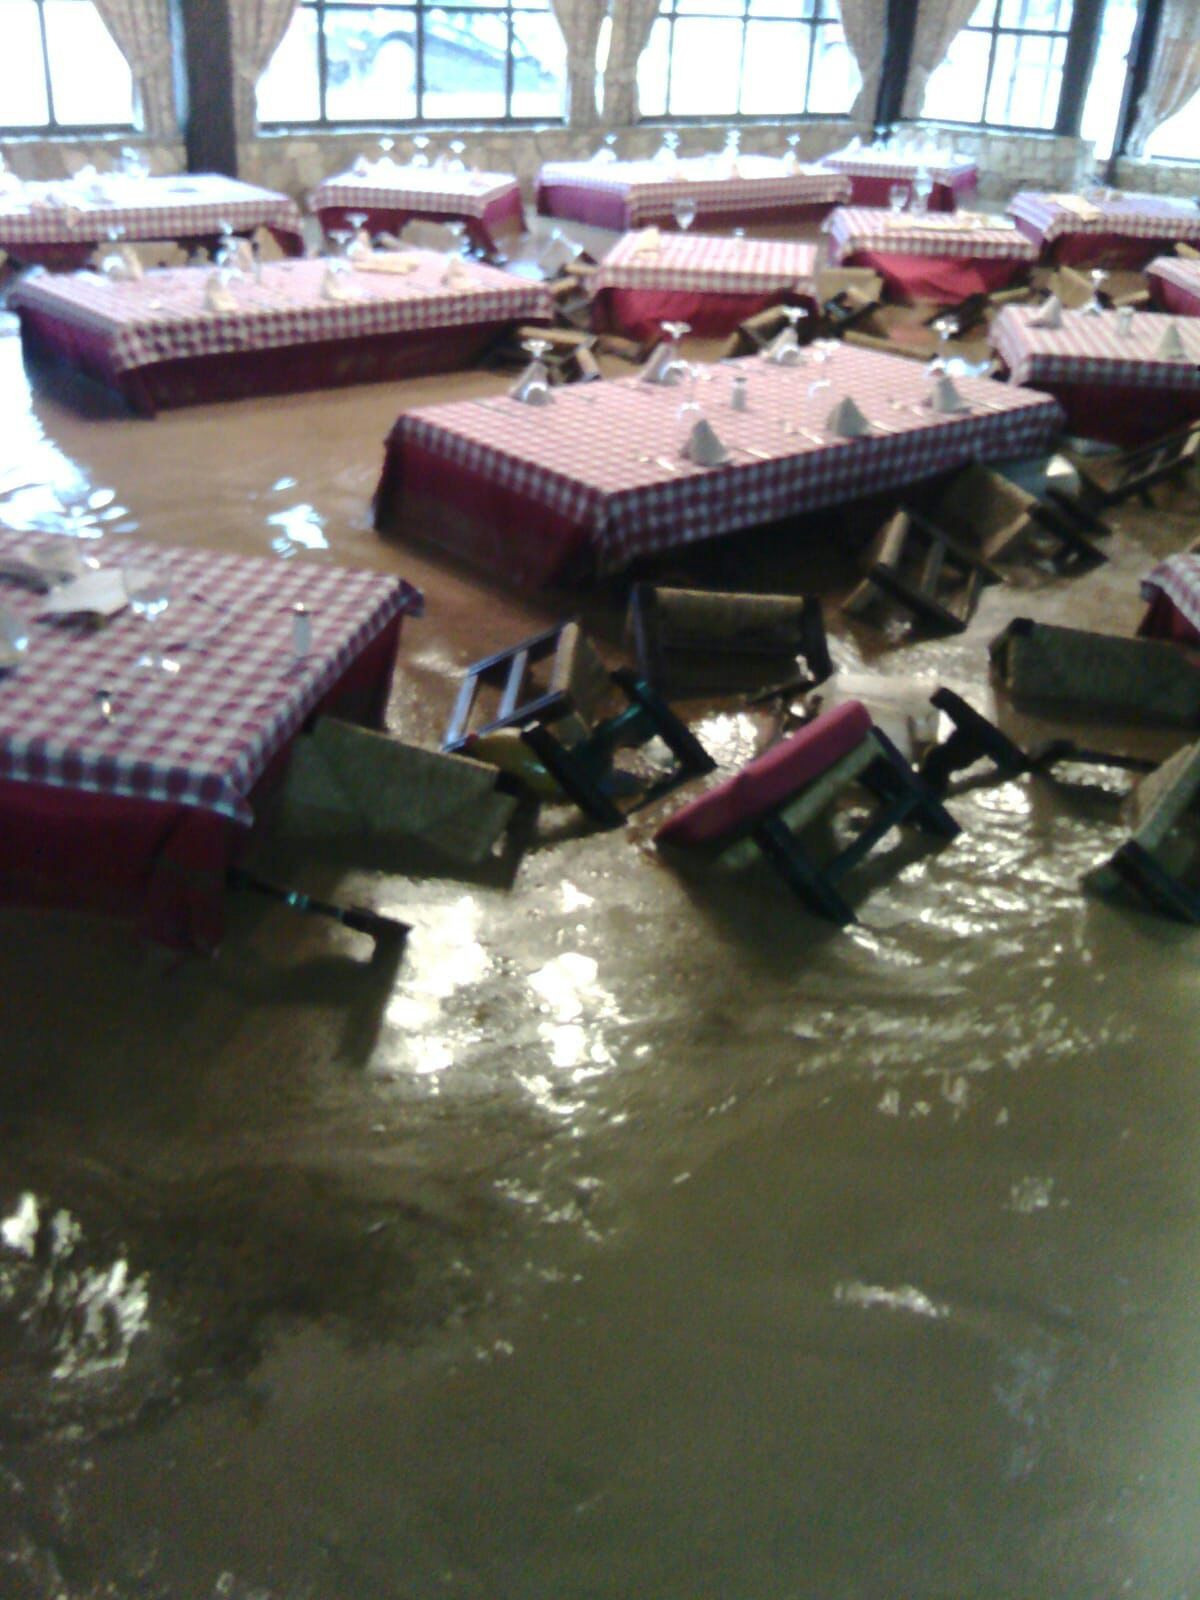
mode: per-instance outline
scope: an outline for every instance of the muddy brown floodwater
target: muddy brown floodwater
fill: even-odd
[[[597,834],[548,809],[515,868],[456,875],[415,856],[387,873],[266,851],[308,885],[363,896],[415,925],[399,967],[371,967],[346,931],[235,898],[227,941],[214,961],[168,962],[115,923],[3,909],[0,1105],[0,1593],[8,1600],[587,1600],[839,1600],[1200,1595],[1200,937],[1183,927],[1084,897],[1078,878],[1122,836],[1110,801],[1024,780],[977,784],[951,801],[964,835],[934,855],[904,845],[873,871],[859,926],[838,934],[799,912],[768,872],[678,876],[655,857],[650,814],[619,834]],[[559,615],[558,601],[510,595],[427,554],[378,542],[367,513],[387,426],[405,403],[501,386],[486,373],[125,419],[66,392],[29,391],[15,337],[0,337],[0,517],[12,525],[88,534],[136,528],[150,540],[402,571],[427,591],[427,617],[406,627],[390,722],[412,740],[438,741],[464,664]],[[833,624],[838,661],[984,689],[987,639],[1016,611],[1133,629],[1140,572],[1190,534],[1191,509],[1124,518],[1104,569],[989,591],[969,633],[947,644],[905,645]],[[729,702],[688,708],[724,768],[761,747],[769,723]],[[844,552],[814,538],[790,559],[829,595],[848,577]],[[620,656],[619,595],[586,603],[605,648]]]

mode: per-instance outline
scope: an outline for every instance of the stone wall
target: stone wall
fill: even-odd
[[[14,137],[0,139],[0,151],[7,166],[24,180],[56,180],[68,177],[81,167],[90,164],[102,171],[110,170],[118,160],[123,146],[135,148],[149,164],[153,174],[171,174],[185,169],[185,153],[182,141],[172,142],[156,141],[126,132],[109,136],[90,136],[78,139],[66,136],[54,139]]]
[[[1189,163],[1178,163],[1161,160],[1122,158],[1117,164],[1115,181],[1118,187],[1132,191],[1191,196],[1200,196],[1200,166]]]
[[[927,124],[928,132],[960,153],[974,157],[980,169],[979,197],[984,203],[1000,204],[1020,189],[1072,191],[1092,177],[1093,149],[1091,143],[1077,138],[1043,134],[960,128]]]

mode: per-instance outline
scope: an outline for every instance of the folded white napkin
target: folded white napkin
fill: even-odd
[[[82,575],[86,570],[76,545],[71,540],[63,539],[47,544],[28,544],[0,554],[0,575],[26,583],[37,589],[48,590],[56,584]]]
[[[372,245],[370,236],[364,228],[358,230],[354,237],[347,247],[346,256],[357,264],[372,254]]]
[[[447,262],[442,275],[442,284],[446,287],[458,290],[472,289],[476,286],[475,281],[462,259],[456,256],[451,256]]]
[[[205,290],[205,308],[210,311],[220,313],[237,312],[238,303],[234,295],[222,281],[218,273],[214,272],[208,278]]]
[[[1061,194],[1052,194],[1049,198],[1063,209],[1067,210],[1082,220],[1098,220],[1103,214],[1100,207],[1076,195]]]
[[[680,382],[681,374],[677,371],[669,374],[667,370],[674,358],[671,347],[666,344],[660,344],[640,372],[640,379],[644,382],[669,386]]]
[[[334,265],[331,261],[326,267],[320,287],[321,298],[335,302],[344,302],[360,298],[361,290],[354,282],[349,273],[335,269]]]
[[[144,268],[141,259],[131,245],[125,243],[119,247],[119,255],[125,266],[129,281],[140,281],[144,276]]]
[[[694,424],[686,444],[685,455],[696,464],[705,466],[720,464],[728,460],[729,452],[706,418],[701,417]]]
[[[579,248],[562,234],[552,235],[537,257],[538,265],[546,272],[556,272],[575,259],[579,253]]]
[[[1173,321],[1167,326],[1162,335],[1156,350],[1156,355],[1163,358],[1170,359],[1186,356],[1186,351],[1178,328]]]
[[[661,247],[661,232],[659,228],[651,226],[641,230],[633,239],[633,251],[634,255],[651,254],[657,254]]]
[[[763,353],[765,359],[776,364],[789,365],[799,364],[802,360],[802,355],[795,330],[789,325],[781,330],[771,342]]]
[[[249,240],[240,237],[234,249],[232,259],[232,265],[249,275],[254,273],[256,261],[253,249]]]
[[[397,251],[382,251],[370,253],[360,258],[356,257],[354,262],[355,270],[359,272],[371,272],[400,275],[405,275],[416,271],[419,264],[419,258],[413,253]]]
[[[1056,295],[1051,294],[1044,304],[1029,319],[1029,326],[1044,328],[1061,328],[1063,324],[1063,306]]]
[[[47,616],[83,616],[110,617],[124,609],[128,603],[128,594],[149,582],[149,574],[133,569],[100,569],[59,586],[51,591],[40,614]]]
[[[851,396],[844,396],[833,408],[826,419],[825,431],[830,434],[846,438],[862,437],[870,432],[870,423]]]
[[[544,405],[552,402],[554,396],[549,386],[547,369],[542,362],[534,359],[508,391],[510,397],[524,404],[535,405]]]
[[[958,390],[952,378],[943,372],[935,381],[931,398],[932,409],[940,413],[949,414],[957,413],[969,409],[968,404]]]

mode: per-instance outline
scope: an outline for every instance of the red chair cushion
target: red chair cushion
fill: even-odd
[[[854,700],[839,704],[757,758],[739,772],[682,807],[663,823],[654,835],[657,842],[693,845],[714,841],[751,822],[796,795],[861,743],[873,727],[870,714],[864,703]]]

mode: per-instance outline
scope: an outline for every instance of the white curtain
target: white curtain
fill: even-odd
[[[172,49],[166,0],[95,0],[99,14],[129,65],[140,102],[145,133],[155,138],[174,138],[177,132],[173,82]]]
[[[840,0],[841,18],[846,39],[862,78],[862,85],[850,113],[852,119],[867,122],[873,121],[878,92],[886,34],[886,0]]]
[[[1140,155],[1151,134],[1164,122],[1181,110],[1200,90],[1200,13],[1194,0],[1167,0],[1162,12],[1154,56],[1129,142],[1129,154]]]
[[[611,39],[604,79],[604,121],[614,127],[631,125],[638,119],[637,67],[660,9],[660,0],[614,0]]]
[[[600,31],[608,9],[608,0],[551,0],[553,11],[565,41],[567,52],[567,99],[565,114],[568,125],[575,128],[595,127],[599,121],[596,99],[596,54]]]
[[[902,113],[905,118],[920,118],[927,83],[932,74],[945,58],[953,41],[977,8],[978,0],[919,0]]]
[[[236,122],[241,137],[251,137],[256,125],[256,86],[288,29],[298,0],[230,0],[231,51],[233,60]]]

